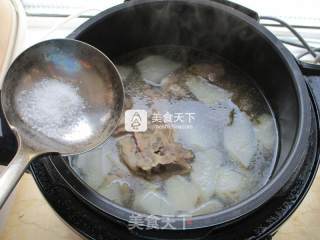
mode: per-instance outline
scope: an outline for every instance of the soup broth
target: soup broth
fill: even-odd
[[[71,158],[70,163],[76,174],[92,188],[110,200],[124,207],[148,214],[167,215],[201,215],[223,210],[243,200],[261,188],[270,178],[275,162],[278,142],[276,123],[268,103],[261,92],[250,77],[222,58],[193,49],[175,46],[161,46],[137,50],[115,60],[124,84],[126,93],[125,110],[134,110],[125,114],[114,134],[104,145],[93,151]]]

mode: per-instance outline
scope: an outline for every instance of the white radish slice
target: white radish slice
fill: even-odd
[[[258,120],[254,127],[257,139],[262,145],[263,147],[269,151],[272,151],[274,147],[275,141],[275,127],[274,122],[271,116],[272,115],[263,114],[256,120]]]
[[[174,208],[171,203],[167,200],[165,196],[160,193],[156,191],[149,191],[147,190],[140,193],[138,191],[136,194],[135,200],[133,205],[136,210],[151,214],[158,215],[170,215],[174,214]]]
[[[231,98],[232,94],[225,90],[208,82],[207,80],[201,77],[197,76],[190,76],[186,82],[186,84],[192,93],[198,100],[203,102],[211,106],[221,101],[224,101]]]
[[[194,208],[199,198],[199,192],[195,185],[184,178],[180,176],[174,176],[167,180],[166,183],[165,188],[167,192],[168,200],[173,206],[177,211],[185,211],[190,210]]]
[[[82,154],[77,157],[79,158],[74,161],[76,161],[75,166],[82,172],[84,176],[83,177],[84,181],[91,187],[95,189],[96,189],[101,185],[103,181],[105,176],[109,173],[112,167],[112,163],[109,159],[105,159],[109,152],[109,148],[105,146],[102,146],[92,151]]]
[[[213,213],[222,210],[224,207],[223,203],[220,201],[216,199],[213,199],[203,204],[191,211],[190,210],[190,214],[193,216],[202,215]]]
[[[246,176],[243,175],[229,168],[223,167],[225,168],[221,168],[217,182],[216,194],[222,199],[228,201],[233,202],[241,200],[242,193],[247,192],[248,190],[248,182]]]
[[[154,86],[161,86],[161,83],[164,78],[181,67],[181,64],[166,58],[162,56],[156,55],[152,55],[147,57],[140,61],[136,64],[139,71],[143,80],[147,83]]]
[[[192,181],[199,187],[201,195],[201,201],[206,201],[215,193],[216,189],[216,180],[219,173],[219,170],[223,161],[223,155],[215,149],[211,149],[206,151],[196,153],[195,159],[192,165],[192,169],[191,176]]]
[[[180,129],[176,131],[176,137],[177,141],[181,143],[187,147],[192,149],[194,153],[198,152],[205,151],[213,147],[218,147],[219,143],[219,134],[215,131],[211,131],[214,129],[208,129],[205,125],[201,125],[197,123],[193,128],[189,129]]]
[[[128,201],[130,197],[130,189],[128,185],[128,184],[118,180],[115,180],[111,182],[111,183],[104,187],[101,187],[98,192],[110,200],[116,203],[121,205]]]
[[[244,167],[247,168],[249,167],[257,150],[257,142],[254,130],[252,124],[245,113],[242,113],[235,105],[233,114],[233,118],[229,124],[229,125],[225,127],[224,132],[224,145],[230,156],[233,161],[237,162]]]
[[[228,102],[218,105],[214,106],[215,108],[207,106],[201,102],[195,101],[188,101],[169,103],[163,100],[160,100],[153,104],[153,108],[163,115],[167,113],[184,113],[183,123],[177,121],[177,124],[191,125],[191,128],[181,129],[175,129],[175,135],[176,141],[182,144],[187,148],[192,149],[194,153],[200,151],[207,150],[213,148],[218,148],[221,143],[222,136],[223,132],[223,126],[219,128],[219,126],[213,128],[213,123],[218,122],[224,122],[228,120],[229,112],[224,107],[229,107]],[[188,115],[189,113],[192,119],[189,119]]]
[[[129,171],[127,167],[124,163],[121,162],[119,155],[119,151],[117,145],[117,141],[115,138],[111,137],[112,138],[109,138],[107,142],[102,145],[101,147],[103,150],[104,158],[106,158],[105,162],[106,161],[111,162],[112,165],[120,170],[124,173],[129,173]],[[113,167],[112,170],[114,169]]]

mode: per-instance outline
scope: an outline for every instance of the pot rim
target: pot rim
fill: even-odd
[[[231,222],[253,211],[262,205],[277,193],[287,182],[303,161],[308,148],[307,147],[311,124],[311,117],[310,100],[303,76],[293,56],[273,34],[253,19],[246,15],[234,9],[219,3],[207,0],[170,0],[170,4],[174,4],[178,3],[200,5],[206,7],[212,7],[232,15],[244,22],[252,28],[270,44],[281,59],[285,64],[287,69],[291,76],[297,96],[299,111],[299,125],[294,143],[284,165],[274,178],[265,184],[262,188],[252,195],[238,203],[226,209],[210,214],[192,217],[192,224],[185,226],[185,218],[177,217],[170,217],[176,230],[198,229]],[[74,192],[84,200],[106,214],[122,220],[128,223],[130,216],[137,215],[144,217],[150,216],[150,215],[131,210],[116,204],[112,202],[95,191],[77,176],[66,161],[62,161],[64,166],[53,160],[53,164],[62,177]],[[107,16],[111,15],[131,7],[141,6],[145,4],[151,4],[169,2],[165,0],[142,0],[136,1],[132,1],[123,3],[102,12],[84,23],[67,37],[76,39],[90,28],[101,21]],[[69,174],[65,171],[61,171],[60,167],[64,167],[67,166]]]

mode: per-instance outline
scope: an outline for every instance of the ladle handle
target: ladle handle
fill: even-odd
[[[20,145],[16,154],[6,169],[2,173],[0,177],[0,209],[2,208],[8,198],[20,179],[25,171],[25,170],[28,165],[30,161],[30,155],[25,151],[24,150],[22,146]]]

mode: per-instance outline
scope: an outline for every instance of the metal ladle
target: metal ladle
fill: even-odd
[[[79,154],[91,150],[106,141],[115,128],[122,113],[124,101],[124,91],[120,76],[114,65],[102,52],[87,44],[79,41],[66,39],[55,39],[39,43],[24,51],[11,65],[4,80],[1,95],[2,108],[6,119],[10,127],[16,135],[18,143],[18,149],[16,155],[0,178],[0,208],[1,208],[23,174],[30,162],[38,156],[47,153],[58,153],[64,156]],[[59,81],[74,86],[86,105],[80,116],[83,121],[78,127],[72,128],[57,137],[51,137],[42,132],[23,119],[17,108],[17,95],[30,90],[38,83],[47,79]]]

